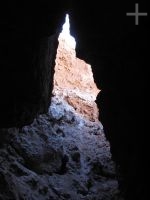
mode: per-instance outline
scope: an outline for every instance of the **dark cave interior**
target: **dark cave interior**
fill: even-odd
[[[76,38],[77,44],[76,49],[78,57],[85,60],[92,65],[93,72],[95,81],[98,87],[102,89],[96,100],[98,106],[100,110],[100,120],[103,124],[106,137],[110,143],[112,156],[117,166],[118,179],[120,188],[126,200],[134,199],[146,200],[148,191],[146,181],[147,166],[146,149],[147,134],[145,130],[146,126],[145,118],[146,100],[146,94],[148,62],[148,47],[149,43],[148,38],[149,32],[148,28],[149,16],[140,18],[140,24],[136,27],[134,17],[127,17],[126,13],[134,10],[135,2],[102,2],[95,1],[89,2],[65,1],[39,1],[34,4],[26,2],[11,2],[3,6],[0,20],[2,29],[1,36],[2,56],[0,60],[0,89],[1,93],[0,116],[0,128],[21,127],[31,123],[37,115],[47,112],[50,102],[53,86],[54,67],[56,52],[58,44],[57,38],[62,26],[65,14],[69,13],[71,21],[71,33]],[[142,11],[148,11],[148,5],[144,0],[140,5]],[[5,134],[0,135],[0,147],[5,141]],[[0,182],[0,188],[2,183]]]

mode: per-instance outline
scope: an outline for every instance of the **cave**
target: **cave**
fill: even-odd
[[[0,62],[1,66],[0,73],[0,89],[1,93],[0,104],[0,200],[44,200],[49,199],[54,200],[63,199],[78,200],[82,199],[89,200],[147,200],[149,193],[146,181],[148,172],[147,155],[148,151],[146,125],[146,104],[148,65],[149,28],[148,30],[149,17],[140,17],[138,26],[134,24],[134,18],[125,15],[134,8],[134,3],[125,1],[120,3],[110,2],[103,2],[99,5],[97,1],[87,2],[79,2],[71,0],[50,2],[46,0],[37,2],[34,4],[26,2],[12,2],[3,4],[0,23],[2,28],[1,35],[1,42],[2,52]],[[61,37],[61,33],[65,14],[68,13],[71,21],[70,32],[75,41],[69,48]],[[139,5],[142,11],[147,11],[148,5],[145,1]],[[92,78],[83,77],[82,75],[92,74]],[[65,76],[56,72],[64,70]],[[72,72],[76,73],[76,78],[71,77]],[[72,67],[72,71],[68,71],[68,66]]]

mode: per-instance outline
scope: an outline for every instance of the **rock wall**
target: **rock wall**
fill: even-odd
[[[149,55],[148,56],[149,49],[149,17],[140,18],[139,26],[135,26],[135,22],[134,17],[127,17],[126,14],[129,10],[134,10],[134,3],[126,1],[122,2],[102,2],[99,6],[96,0],[88,3],[80,2],[80,6],[77,2],[74,2],[72,20],[73,22],[71,31],[75,35],[78,42],[77,45],[77,56],[82,59],[83,58],[93,66],[94,78],[96,85],[102,89],[98,96],[97,103],[100,110],[100,119],[104,127],[105,133],[110,143],[112,155],[117,165],[119,183],[122,193],[127,200],[139,199],[137,200],[148,199],[149,191],[146,181],[148,168],[147,169],[148,147],[147,142],[148,140],[147,124],[148,93],[148,87]],[[141,10],[144,10],[148,12],[148,5],[145,0],[144,2],[139,4]]]
[[[100,91],[97,87],[94,81],[93,74],[91,66],[84,61],[76,57],[75,47],[70,46],[68,42],[68,40],[73,37],[70,35],[68,35],[68,38],[65,38],[61,32],[58,39],[59,43],[58,47],[57,52],[55,63],[54,84],[53,95],[59,96],[63,96],[66,101],[72,106],[75,108],[76,112],[77,112],[93,121],[98,120],[98,110],[97,106],[95,102],[97,95]]]
[[[0,104],[0,127],[22,126],[31,123],[37,114],[43,113],[47,112],[49,106],[53,80],[53,74],[56,52],[58,43],[57,39],[58,25],[62,20],[64,15],[63,14],[64,10],[58,9],[56,5],[53,5],[53,9],[47,2],[38,2],[34,5],[30,3],[18,3],[15,1],[7,5],[3,4],[0,8],[5,12],[1,12],[1,28],[2,28],[0,40],[1,47],[1,56],[0,63],[1,67],[0,72],[0,89],[1,93]],[[54,11],[56,15],[52,15]]]
[[[116,177],[115,170],[115,166],[111,158],[109,143],[106,139],[103,130],[103,125],[99,122],[92,122],[78,114],[73,107],[68,104],[63,98],[53,97],[47,114],[44,114],[37,117],[32,124],[19,128],[12,128],[0,130],[0,134],[5,138],[5,143],[0,145],[0,200],[65,200],[69,199],[74,200],[94,200],[109,200],[113,198],[119,199],[118,183]]]

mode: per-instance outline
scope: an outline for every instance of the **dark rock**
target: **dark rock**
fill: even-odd
[[[73,110],[73,108],[63,100],[61,104],[57,104],[57,99],[52,99],[52,107],[56,106],[56,111],[58,106],[66,108],[66,115],[71,113],[78,120],[78,124],[76,120],[71,122],[64,119],[65,117],[60,120],[53,120],[53,126],[50,124],[52,123],[50,113],[41,115],[30,125],[26,126],[21,129],[13,128],[3,130],[7,136],[6,143],[0,148],[0,178],[1,176],[0,185],[0,196],[2,200],[9,199],[20,199],[34,200],[38,199],[42,200],[49,199],[82,199],[87,197],[92,200],[95,196],[104,200],[104,196],[112,197],[116,196],[117,182],[113,177],[108,176],[103,178],[103,170],[98,169],[98,164],[95,164],[94,173],[93,172],[93,164],[97,159],[99,164],[101,161],[103,166],[112,166],[109,170],[114,170],[109,149],[100,122],[92,122],[89,120],[83,118]],[[65,135],[65,137],[61,137],[57,133],[53,134],[58,130],[58,126]],[[99,127],[100,134],[98,136],[90,133]],[[103,185],[106,180],[105,191]],[[99,143],[105,143],[101,147]],[[97,191],[103,191],[102,195]],[[95,173],[97,177],[95,179]],[[4,183],[5,189],[3,186]]]
[[[72,155],[71,156],[73,161],[78,162],[80,162],[80,153],[78,152],[72,152]]]

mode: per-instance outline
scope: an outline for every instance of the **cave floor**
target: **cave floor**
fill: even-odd
[[[63,200],[67,199],[72,200],[105,200],[118,199],[118,183],[116,179],[115,168],[114,164],[111,158],[109,143],[105,137],[102,124],[98,121],[94,122],[88,120],[79,115],[75,111],[65,100],[55,97],[53,97],[48,113],[38,116],[31,125],[25,126],[21,129],[15,128],[5,129],[1,130],[3,135],[8,135],[5,138],[5,145],[1,146],[0,153],[0,200]]]

